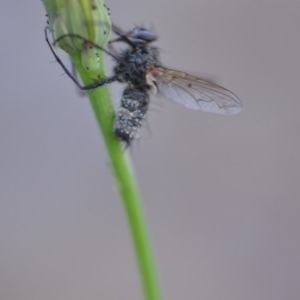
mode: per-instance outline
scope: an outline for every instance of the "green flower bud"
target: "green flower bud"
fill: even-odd
[[[53,38],[54,41],[59,39],[56,45],[68,53],[75,64],[81,63],[82,67],[84,68],[91,78],[98,78],[103,69],[102,59],[103,55],[103,51],[85,42],[89,41],[104,48],[108,41],[111,28],[111,24],[108,10],[105,5],[103,0],[43,0],[49,19],[49,26],[52,32]],[[68,35],[77,35],[84,39]]]

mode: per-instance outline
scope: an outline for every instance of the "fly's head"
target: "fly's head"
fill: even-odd
[[[157,40],[157,36],[152,32],[149,30],[142,27],[136,27],[134,28],[126,34],[127,39],[131,42],[131,44],[137,47],[140,47],[144,45],[148,45],[153,42]]]

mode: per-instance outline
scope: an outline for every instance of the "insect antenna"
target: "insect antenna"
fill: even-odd
[[[135,48],[136,46],[136,44],[130,40],[125,32],[120,29],[117,25],[113,24],[112,25],[112,29],[114,33],[118,36],[120,37],[115,39],[114,39],[110,41],[109,40],[109,44],[111,44],[115,42],[119,42],[121,41],[125,42],[131,46],[131,47]]]
[[[68,76],[76,85],[79,89],[84,90],[88,90],[96,88],[106,84],[108,84],[117,80],[118,76],[119,75],[114,75],[110,77],[107,77],[95,82],[85,86],[81,85],[78,81],[68,69],[56,53],[50,41],[49,40],[48,33],[49,27],[47,26],[44,31],[46,41],[50,49],[56,60]],[[94,47],[99,49],[111,56],[116,60],[118,60],[117,56],[114,55],[107,50],[100,46],[90,41],[79,35],[69,33],[71,34],[67,34],[63,35],[55,40],[53,44],[54,45],[64,38],[68,37],[72,37],[80,39]]]

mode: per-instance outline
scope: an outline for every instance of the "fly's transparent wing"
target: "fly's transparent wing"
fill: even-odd
[[[216,84],[188,74],[183,72],[164,68],[162,67],[157,67],[152,70],[152,75],[156,82],[158,90],[160,93],[169,99],[174,101],[190,109],[199,110],[226,115],[230,115],[240,113],[242,106],[240,99],[230,91]]]

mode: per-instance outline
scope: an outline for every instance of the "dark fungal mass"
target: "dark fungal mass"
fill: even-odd
[[[118,62],[114,69],[114,72],[117,76],[117,81],[128,84],[122,95],[120,107],[115,120],[114,132],[116,136],[128,145],[134,140],[139,137],[139,132],[143,125],[148,110],[151,87],[147,81],[147,75],[150,67],[159,64],[158,53],[159,55],[158,49],[148,44],[157,38],[153,35],[147,35],[144,28],[136,28],[127,35],[131,37],[130,41],[132,44],[128,48],[120,52],[118,56]],[[129,43],[124,39],[124,43]]]
[[[131,141],[139,137],[139,131],[142,126],[145,119],[148,108],[149,100],[149,95],[145,89],[134,87],[127,87],[124,91],[122,96],[121,103],[115,122],[114,134],[123,141],[128,145],[130,145]]]

